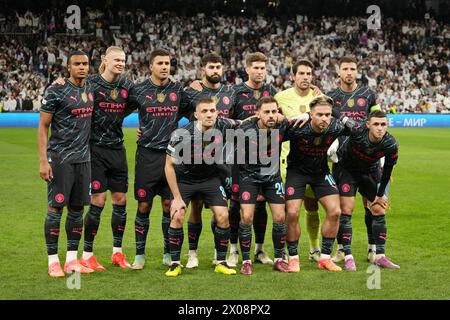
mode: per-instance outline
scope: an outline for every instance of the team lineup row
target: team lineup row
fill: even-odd
[[[362,194],[366,212],[365,218],[369,245],[368,260],[382,267],[399,268],[385,256],[386,227],[385,212],[388,203],[385,191],[398,155],[396,140],[388,132],[386,115],[378,109],[373,91],[356,85],[357,60],[346,56],[340,60],[341,87],[325,96],[312,84],[313,64],[307,60],[300,60],[292,67],[294,88],[277,93],[273,87],[264,83],[267,59],[262,53],[252,53],[246,59],[248,81],[237,86],[222,85],[220,79],[223,71],[221,57],[213,53],[205,55],[201,60],[202,79],[185,88],[169,79],[170,53],[164,50],[154,50],[150,56],[151,78],[137,85],[121,77],[125,64],[125,54],[120,47],[110,47],[106,52],[98,75],[88,76],[89,58],[81,51],[72,52],[68,60],[69,79],[61,79],[46,90],[41,110],[38,135],[41,178],[48,183],[48,207],[45,222],[45,233],[50,277],[64,277],[57,253],[62,209],[67,206],[67,253],[64,271],[87,273],[105,269],[93,255],[93,245],[106,199],[106,191],[111,190],[113,246],[112,263],[124,268],[142,269],[145,264],[145,249],[153,198],[158,194],[162,198],[164,249],[163,263],[169,266],[166,276],[178,276],[181,272],[180,253],[184,238],[183,223],[187,207],[192,199],[192,207],[188,225],[189,241],[188,268],[198,267],[197,247],[201,229],[201,212],[204,201],[213,212],[212,226],[215,244],[215,272],[234,275],[238,260],[238,239],[242,255],[241,273],[247,275],[253,273],[250,252],[252,240],[252,223],[255,231],[255,261],[273,265],[274,270],[282,272],[299,272],[298,243],[300,237],[299,210],[304,201],[310,242],[310,259],[318,261],[318,268],[340,272],[336,262],[344,260],[346,270],[355,271],[356,267],[351,252],[351,219],[356,191]],[[182,116],[193,120],[185,128],[192,135],[214,129],[223,132],[235,128],[245,131],[258,130],[266,133],[267,139],[248,139],[237,153],[251,154],[250,143],[265,151],[255,156],[259,161],[235,165],[220,165],[204,161],[183,163],[174,150],[181,147],[192,149],[192,155],[202,154],[215,140],[196,145],[193,139],[179,136],[174,133]],[[122,130],[123,119],[137,108],[139,115],[139,137],[137,143],[134,192],[138,205],[135,221],[136,255],[131,266],[122,251],[122,241],[126,223],[126,193],[128,189],[128,172]],[[269,258],[263,247],[267,221],[266,201],[270,208],[273,220],[272,235],[274,246],[274,260]],[[272,171],[262,159],[276,153],[282,142],[280,167]],[[84,246],[82,259],[77,260],[77,252],[83,229],[83,205],[90,205],[84,220]],[[319,230],[318,201],[327,213],[322,226],[322,248],[319,247]],[[327,161],[327,151],[336,162],[331,176]],[[330,255],[337,236],[338,250],[334,260]],[[380,168],[379,159],[385,159],[384,167]],[[275,134],[277,143],[269,143]],[[229,242],[231,252],[226,260]],[[48,139],[49,127],[53,133]],[[227,197],[231,203],[228,211]]]

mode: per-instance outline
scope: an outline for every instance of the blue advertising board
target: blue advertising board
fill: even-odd
[[[388,116],[389,127],[404,127],[427,128],[450,128],[450,115],[444,114],[403,114],[393,115],[389,114]],[[18,112],[16,113],[0,113],[0,127],[38,127],[39,119],[39,113],[26,113]],[[138,113],[133,113],[124,120],[124,127],[138,127]],[[187,123],[187,119],[183,118],[179,121],[179,125],[181,126]]]

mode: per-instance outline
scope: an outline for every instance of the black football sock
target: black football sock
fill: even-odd
[[[164,250],[164,254],[170,253],[170,247],[168,235],[168,231],[170,224],[171,221],[170,216],[170,212],[163,212],[161,226],[162,224],[163,242]]]
[[[189,223],[188,221],[188,236],[189,246],[189,250],[197,250],[199,241],[199,238],[202,231],[202,223]]]
[[[50,212],[48,211],[46,215],[44,227],[45,236],[47,252],[48,255],[52,255],[57,254],[58,248],[58,240],[60,232],[60,224],[61,220],[62,212]]]
[[[241,222],[240,221],[239,228],[239,239],[242,256],[243,261],[244,260],[250,260],[250,253],[252,238],[252,225],[250,224],[245,224]]]
[[[219,261],[224,261],[226,258],[226,254],[228,249],[228,245],[230,236],[230,228],[222,228],[218,226],[216,226],[215,232],[214,234],[215,248],[217,252],[217,258],[215,258]]]
[[[73,209],[68,209],[68,211],[65,228],[66,228],[67,240],[67,251],[77,251],[82,234],[83,222],[83,209],[78,211]]]
[[[372,227],[373,223],[372,214],[369,208],[364,208],[365,210],[365,222],[368,239],[368,244],[371,245],[375,245],[375,240],[373,236]]]
[[[340,235],[343,247],[344,253],[346,255],[350,255],[351,253],[352,230],[352,224],[351,220],[352,216],[344,213],[342,213],[340,217],[340,223],[338,235]]]
[[[100,218],[103,208],[104,207],[99,207],[92,204],[89,207],[89,208],[85,217],[84,226],[84,252],[93,252],[93,245],[94,239],[98,231],[100,223]]]
[[[380,215],[382,216],[374,216],[372,217],[373,221],[373,234],[376,244],[376,254],[384,254],[385,252],[385,245],[387,237],[387,232],[386,219],[385,215]]]
[[[330,238],[322,237],[322,248],[321,253],[327,255],[331,255],[331,254],[333,247],[335,239],[336,238]]]
[[[122,247],[123,235],[125,230],[126,224],[127,213],[126,212],[126,205],[114,205],[113,203],[112,208],[113,206],[112,214],[111,225],[113,236],[113,247],[119,248]]]
[[[169,227],[168,232],[170,247],[171,260],[174,261],[180,261],[180,257],[182,245],[183,244],[184,236],[183,228],[175,228]]]
[[[272,238],[274,246],[274,256],[277,260],[277,258],[282,258],[284,249],[286,242],[286,227],[285,223],[273,223],[272,234]]]
[[[255,210],[253,226],[255,235],[255,243],[259,244],[263,244],[264,243],[267,224],[268,216],[266,206],[266,201],[258,201],[255,207]]]
[[[150,223],[149,215],[150,213],[149,212],[145,213],[141,213],[138,209],[137,212],[135,220],[135,231],[136,251],[136,255],[144,255],[145,253],[146,241]]]
[[[238,243],[239,233],[240,211],[240,206],[239,202],[234,200],[230,200],[229,214],[230,232],[230,243],[236,244]]]

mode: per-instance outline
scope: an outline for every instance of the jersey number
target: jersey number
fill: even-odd
[[[283,183],[276,183],[275,186],[276,190],[277,188],[276,194],[279,195],[283,195],[285,194],[284,187]]]

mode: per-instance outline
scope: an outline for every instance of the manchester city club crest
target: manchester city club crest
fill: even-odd
[[[321,144],[321,137],[316,137],[313,142],[314,145],[317,146]]]
[[[157,96],[157,101],[161,103],[163,103],[165,99],[165,94],[161,93],[158,93]]]
[[[81,97],[84,103],[86,103],[88,101],[88,97],[86,93],[84,91],[81,95]]]
[[[353,107],[355,103],[354,99],[349,99],[347,102],[348,107],[352,108]]]
[[[254,94],[253,95],[255,99],[259,99],[261,95],[260,91],[258,90],[254,90]]]
[[[306,112],[306,105],[300,105],[299,107],[299,111],[302,113]]]
[[[115,89],[113,90],[112,90],[110,95],[113,100],[117,100],[116,99],[118,96],[118,91],[119,90]]]

